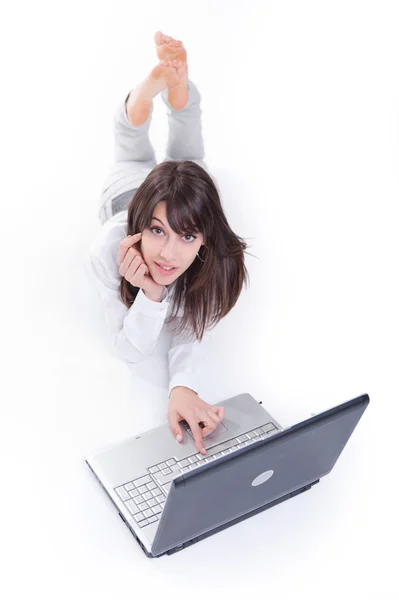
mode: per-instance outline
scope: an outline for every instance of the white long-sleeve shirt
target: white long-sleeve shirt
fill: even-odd
[[[166,317],[170,315],[174,288],[174,283],[165,288],[160,302],[150,301],[141,288],[129,309],[121,300],[119,293],[121,278],[117,261],[121,240],[127,236],[127,210],[123,210],[112,217],[102,225],[101,229],[91,245],[85,259],[85,269],[91,283],[98,292],[106,325],[107,336],[110,342],[111,352],[128,363],[137,363],[145,361],[151,357],[161,357],[167,355],[169,372],[169,383],[168,398],[173,387],[185,386],[198,393],[198,387],[200,379],[203,344],[212,334],[206,330],[202,342],[188,336],[184,332],[178,336],[173,333],[174,323],[165,323]],[[176,319],[181,319],[182,312],[181,308]]]

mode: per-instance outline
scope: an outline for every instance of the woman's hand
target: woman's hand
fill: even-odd
[[[183,438],[181,427],[177,423],[184,419],[189,425],[194,437],[195,443],[198,449],[202,454],[206,454],[206,450],[203,446],[202,439],[214,430],[224,417],[224,407],[219,407],[211,405],[200,399],[197,393],[187,387],[179,386],[172,389],[168,407],[168,419],[170,427],[175,437],[180,434],[180,442]],[[205,426],[202,430],[199,426],[201,420]]]
[[[148,267],[144,261],[140,252],[135,247],[136,243],[141,239],[141,232],[132,236],[128,236],[121,241],[118,258],[119,272],[127,281],[136,287],[141,288],[149,299],[159,302],[161,298],[164,286],[155,282],[151,275]]]

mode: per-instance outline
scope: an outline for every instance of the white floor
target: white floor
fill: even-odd
[[[216,595],[313,598],[398,598],[396,540],[399,533],[396,500],[398,389],[398,238],[397,234],[399,89],[397,73],[399,11],[395,2],[349,0],[332,3],[283,1],[218,2],[69,2],[61,5],[40,0],[8,7],[1,38],[3,63],[1,113],[3,183],[1,233],[3,388],[0,401],[2,596],[9,599],[40,593],[41,598],[132,598],[139,592],[203,598]],[[201,89],[206,160],[219,181],[225,213],[234,231],[248,242],[250,282],[233,311],[219,324],[210,349],[201,396],[211,404],[241,392],[251,392],[284,426],[367,392],[371,403],[331,474],[307,493],[227,529],[179,553],[156,560],[147,559],[82,460],[90,451],[166,422],[167,389],[139,379],[108,352],[101,313],[82,268],[83,256],[100,225],[97,216],[98,193],[112,160],[112,117],[118,102],[157,62],[152,36],[159,29],[186,43],[190,76]],[[162,161],[167,137],[165,109],[156,97],[151,138]]]

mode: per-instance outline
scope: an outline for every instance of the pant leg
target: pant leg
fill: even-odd
[[[190,78],[188,81],[188,101],[186,106],[180,110],[173,109],[168,100],[168,89],[162,91],[161,96],[167,108],[167,114],[169,129],[166,156],[164,160],[192,160],[209,172],[209,170],[204,160],[204,145],[202,133],[201,114],[201,96],[197,87]]]
[[[98,216],[102,224],[113,215],[112,200],[128,191],[137,189],[156,165],[155,153],[148,134],[153,112],[153,105],[151,105],[149,116],[146,122],[139,126],[133,126],[127,118],[126,105],[127,98],[118,107],[114,117],[114,153],[115,161],[106,180],[103,185],[100,197]]]
[[[207,164],[204,160],[204,145],[202,133],[201,111],[201,96],[197,87],[190,78],[188,81],[188,101],[185,107],[181,110],[176,110],[172,108],[168,100],[168,90],[162,90],[161,95],[162,99],[166,105],[169,129],[166,156],[163,162],[167,160],[190,160],[203,168],[210,176],[215,186],[219,190],[219,185],[215,176],[213,176]]]

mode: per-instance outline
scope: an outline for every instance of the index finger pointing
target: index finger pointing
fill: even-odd
[[[203,445],[202,438],[202,433],[200,428],[198,424],[194,418],[189,421],[189,425],[192,433],[194,437],[194,440],[198,450],[203,454],[206,454],[206,451]]]

